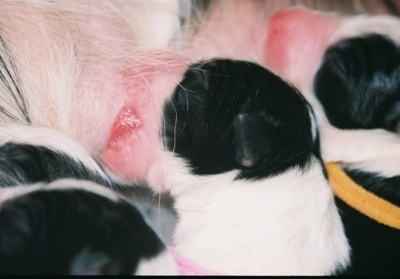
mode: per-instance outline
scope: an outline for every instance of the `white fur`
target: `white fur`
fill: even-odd
[[[0,113],[0,124],[7,124],[11,122],[28,122],[21,109],[22,97],[12,97],[20,93],[25,98],[27,114],[33,124],[57,129],[75,138],[99,152],[106,147],[112,124],[117,114],[127,102],[141,102],[143,94],[158,98],[150,93],[153,82],[142,68],[156,68],[161,65],[165,68],[166,64],[161,55],[152,50],[172,50],[171,44],[179,30],[178,0],[118,0],[114,1],[100,0],[62,0],[54,1],[50,0],[2,0],[0,4],[0,34],[2,41],[0,45],[0,55],[8,69],[0,64],[0,72],[5,76],[4,81],[0,80],[0,104],[12,118]],[[129,75],[128,81],[146,88],[146,92],[127,92],[125,75]]]
[[[350,167],[361,169],[366,171],[378,173],[386,177],[398,176],[400,166],[400,136],[380,129],[368,130],[343,130],[331,127],[321,129],[322,155],[326,162],[341,162]]]
[[[138,265],[135,275],[141,276],[152,275],[164,275],[162,276],[171,275],[179,275],[178,270],[176,264],[173,259],[171,255],[166,251],[161,253],[155,257],[150,259],[145,260],[141,260]]]
[[[104,197],[111,200],[115,202],[120,199],[119,195],[113,191],[103,186],[97,184],[90,181],[86,181],[73,179],[60,179],[47,184],[45,183],[38,183],[30,185],[26,185],[18,186],[7,188],[0,188],[0,204],[8,200],[12,199],[38,191],[66,190],[74,189],[88,191]]]
[[[389,177],[398,175],[400,167],[400,138],[397,134],[380,129],[365,130],[355,129],[339,129],[331,125],[327,119],[323,109],[321,105],[312,92],[312,87],[310,84],[307,89],[303,90],[305,96],[312,106],[317,119],[319,130],[321,145],[321,153],[322,157],[325,162],[340,162],[346,164],[351,167],[362,169],[366,171],[374,172]]]
[[[398,17],[386,15],[376,16],[358,15],[360,16],[347,17],[343,22],[337,30],[332,36],[330,42],[336,42],[343,38],[353,37],[375,32],[386,35],[395,41],[400,42],[400,36],[399,32],[400,25],[400,21]]]
[[[333,195],[320,167],[315,164],[305,173],[295,169],[278,176],[258,181],[235,180],[237,172],[233,171],[217,175],[197,176],[189,173],[184,161],[169,154],[165,154],[167,162],[162,180],[149,177],[154,183],[161,182],[162,189],[170,191],[175,198],[175,206],[178,216],[178,222],[174,237],[174,242],[177,252],[203,267],[221,274],[236,275],[326,275],[349,263],[349,248],[342,224],[333,200]],[[152,184],[157,189],[161,189],[159,184]]]

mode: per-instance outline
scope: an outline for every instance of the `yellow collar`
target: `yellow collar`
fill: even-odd
[[[335,195],[347,204],[370,218],[380,223],[396,229],[400,229],[400,208],[397,206],[369,192],[357,184],[347,176],[347,175],[337,163],[327,163],[326,166],[328,173],[331,186]]]

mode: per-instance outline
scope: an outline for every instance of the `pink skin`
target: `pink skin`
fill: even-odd
[[[319,12],[304,8],[292,8],[276,13],[271,19],[268,29],[268,34],[265,43],[265,64],[270,68],[301,90],[311,81],[316,69],[320,63],[323,53],[327,46],[331,41],[332,36],[342,23],[343,17],[336,14]]]
[[[143,69],[124,72],[124,78],[125,82],[124,87],[128,96],[128,100],[122,108],[114,121],[107,147],[103,153],[103,159],[107,166],[113,171],[124,177],[140,182],[145,181],[149,168],[155,163],[160,156],[162,149],[160,131],[163,105],[181,79],[189,63],[186,59],[177,55],[169,53],[164,53],[160,58],[160,63],[155,66],[144,67]]]

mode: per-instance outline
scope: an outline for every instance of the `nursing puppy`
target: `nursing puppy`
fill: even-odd
[[[279,12],[272,18],[265,52],[267,65],[291,82],[299,89],[312,106],[320,129],[322,157],[325,162],[336,162],[352,179],[334,169],[328,168],[331,180],[338,198],[336,200],[352,250],[352,260],[346,273],[364,275],[400,274],[398,263],[400,245],[398,241],[400,228],[398,177],[400,172],[400,139],[396,133],[399,117],[398,101],[399,71],[399,18],[385,15],[378,16],[362,15],[351,17],[335,13],[323,13],[302,8],[295,8]],[[339,194],[335,185],[354,185],[356,181],[359,186],[356,194],[353,187],[344,188]],[[310,40],[309,34],[301,31],[313,28],[316,35]],[[365,199],[373,193],[375,198]],[[348,200],[348,195],[352,195],[352,200]]]
[[[0,181],[1,185],[0,194],[0,275],[20,274],[63,275],[128,274],[146,275],[165,274],[177,274],[175,264],[172,258],[167,252],[164,245],[169,240],[164,237],[172,232],[164,231],[173,216],[171,211],[169,216],[158,198],[154,201],[153,193],[144,187],[121,181],[106,172],[80,144],[51,129],[13,125],[0,128]],[[123,187],[135,191],[135,199],[129,201],[116,191]]]
[[[400,118],[400,49],[399,44],[383,34],[372,33],[362,36],[345,39],[333,45],[325,52],[323,60],[314,80],[314,88],[316,96],[321,103],[329,123],[338,129],[349,130],[366,130],[381,129],[392,133],[398,137]],[[359,212],[364,212],[345,200],[337,199],[338,204],[349,240],[354,248],[352,254],[353,260],[349,274],[400,274],[398,263],[400,255],[400,225],[395,226],[391,223],[384,223],[379,219],[364,215]],[[363,164],[341,161],[341,166],[351,179],[366,190],[396,206],[398,209],[385,212],[398,220],[400,203],[400,169],[392,166],[388,167],[389,162],[381,161],[380,157],[367,159]],[[354,152],[358,152],[358,144],[357,139],[348,138],[349,143],[353,143]],[[391,173],[380,171],[378,167],[390,169]],[[371,202],[368,207],[380,209],[375,203]],[[367,145],[369,140],[367,135],[362,139]],[[386,145],[387,141],[382,137],[381,145]],[[366,236],[373,235],[373,242]],[[392,157],[397,157],[395,148]]]
[[[164,109],[165,125],[164,133],[166,145],[169,151],[165,152],[164,167],[165,171],[161,182],[154,179],[151,184],[157,188],[170,191],[175,200],[175,206],[178,216],[177,226],[174,235],[174,246],[175,252],[203,268],[217,274],[277,275],[334,274],[346,267],[349,261],[349,248],[320,156],[318,131],[312,109],[298,91],[268,70],[254,63],[221,59],[215,59],[192,64]]]

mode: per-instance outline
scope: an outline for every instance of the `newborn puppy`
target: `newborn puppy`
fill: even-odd
[[[174,237],[175,253],[216,274],[245,275],[321,275],[334,274],[347,266],[349,259],[349,248],[320,156],[318,132],[313,112],[307,102],[296,89],[268,70],[254,63],[221,59],[215,59],[192,64],[164,109],[165,125],[164,134],[167,150],[165,154],[165,171],[163,179],[152,184],[170,191],[174,198],[178,219]]]
[[[312,106],[317,119],[321,138],[321,152],[323,159],[327,162],[335,162],[339,161],[358,166],[371,172],[383,173],[387,176],[397,174],[400,167],[400,138],[393,133],[380,129],[350,129],[344,130],[333,126],[327,119],[321,104],[316,97],[314,91],[315,76],[321,65],[325,51],[331,46],[339,42],[350,38],[367,36],[372,33],[386,36],[395,42],[400,42],[399,32],[400,18],[386,15],[375,16],[365,15],[350,16],[336,13],[324,13],[302,8],[293,8],[275,14],[271,20],[265,47],[265,57],[266,65],[298,88]],[[315,30],[315,35],[310,38],[309,33],[310,28]],[[385,51],[389,51],[388,56],[392,55],[393,50],[383,47]],[[366,63],[361,60],[360,68],[357,67],[353,70],[357,71]],[[360,56],[354,59],[362,60]],[[364,84],[358,84],[362,89]],[[385,69],[381,64],[380,69]],[[392,61],[387,65],[393,65]],[[358,145],[354,149],[354,143]],[[365,75],[366,80],[370,79]]]
[[[160,232],[147,211],[157,211],[157,201],[151,205],[148,201],[154,194],[145,188],[127,182],[121,181],[107,173],[80,144],[51,129],[12,125],[0,128],[0,186],[0,236],[0,275],[21,274],[73,275],[128,274],[146,275],[157,274],[176,274],[175,264],[165,248]],[[130,202],[114,191],[122,187],[130,187],[135,197]],[[160,223],[167,222],[167,216],[163,214],[158,218],[165,218]]]
[[[325,53],[324,58],[314,80],[314,87],[315,95],[322,105],[326,116],[330,124],[337,128],[347,130],[364,130],[381,129],[398,134],[400,133],[400,47],[396,42],[384,35],[373,33],[367,35],[345,39],[330,47]],[[400,205],[400,191],[397,186],[400,178],[400,170],[395,173],[389,174],[369,171],[367,161],[365,167],[349,164],[344,164],[345,168],[352,178],[369,190],[395,204]],[[357,142],[353,146],[357,150]],[[364,140],[368,142],[368,136]]]
[[[322,105],[326,116],[330,124],[337,128],[345,130],[363,130],[380,129],[399,134],[400,114],[400,48],[398,44],[389,37],[378,33],[373,33],[362,36],[345,39],[331,46],[325,53],[323,60],[314,80],[314,87],[315,95]],[[382,211],[396,222],[382,222],[380,216],[370,215],[361,208],[355,206],[343,197],[336,199],[345,225],[346,231],[353,248],[353,259],[349,273],[370,275],[375,274],[400,274],[398,263],[400,256],[400,228],[399,221],[400,191],[399,187],[400,177],[400,169],[393,168],[389,173],[370,170],[379,164],[382,169],[390,169],[390,161],[382,161],[372,158],[361,165],[342,162],[341,166],[350,178],[364,189],[389,202],[385,210],[372,200],[366,206],[378,212]],[[353,143],[354,152],[357,152],[359,143],[354,139],[347,139]],[[363,137],[364,145],[369,143],[370,138]],[[381,146],[387,144],[382,137]],[[394,149],[392,157],[397,156]]]
[[[2,197],[7,195],[7,199],[2,201],[0,216],[0,244],[1,248],[0,257],[0,274],[7,275],[15,274],[35,275],[109,275],[134,274],[139,275],[174,274],[174,264],[160,239],[146,223],[141,214],[135,207],[111,191],[96,184],[80,180],[57,180],[48,184],[43,183],[9,188],[1,193]]]

